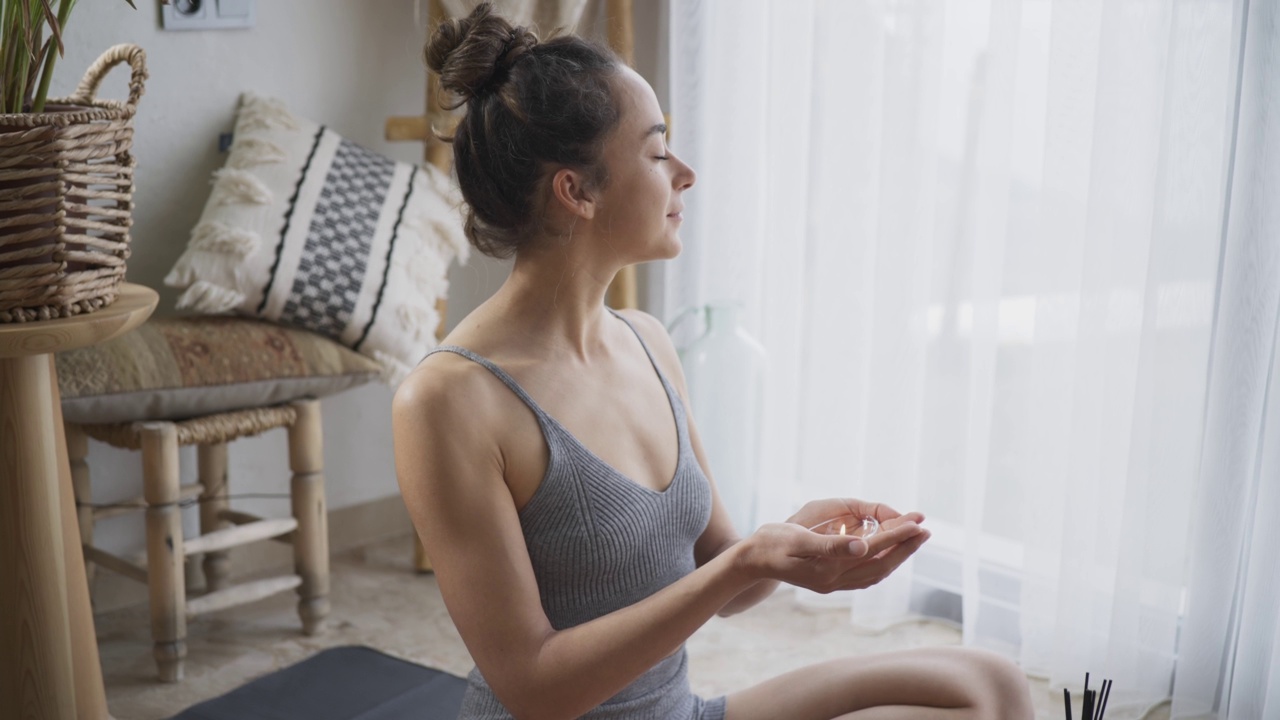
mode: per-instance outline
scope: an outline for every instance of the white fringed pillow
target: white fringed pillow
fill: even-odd
[[[447,293],[447,271],[454,257],[465,263],[468,251],[456,194],[449,178],[433,167],[396,162],[344,139],[327,128],[292,115],[280,101],[246,93],[241,98],[227,165],[213,174],[213,189],[184,253],[163,282],[183,290],[176,307],[204,314],[242,314],[324,334],[380,362],[387,382],[396,382],[436,344],[437,300]]]

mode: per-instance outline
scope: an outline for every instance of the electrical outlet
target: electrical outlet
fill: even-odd
[[[200,30],[250,28],[254,25],[256,0],[170,0],[169,4],[162,5],[162,25],[164,30]]]

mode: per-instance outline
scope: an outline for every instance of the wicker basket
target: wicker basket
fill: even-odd
[[[133,189],[132,122],[147,74],[143,49],[127,44],[114,46],[94,62],[71,97],[49,101],[44,113],[0,114],[0,323],[42,320],[91,312],[112,303],[124,278],[129,249]],[[95,99],[97,88],[108,71],[125,61],[133,68],[127,101]]]

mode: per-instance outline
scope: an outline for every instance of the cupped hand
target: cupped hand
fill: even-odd
[[[850,499],[829,499],[809,503],[785,523],[764,525],[743,542],[743,564],[750,572],[825,594],[838,590],[862,589],[877,584],[899,567],[929,539],[930,533],[920,525],[924,515],[915,512],[902,514],[885,505]],[[865,540],[836,535],[822,535],[806,529],[827,520],[846,515],[857,517],[874,517],[881,523],[881,531]]]
[[[882,503],[874,503],[851,498],[831,498],[812,501],[806,504],[787,521],[810,528],[834,518],[846,516],[860,517],[873,517],[878,521],[883,529],[889,529],[904,522],[922,523],[924,519],[923,513],[911,512],[904,515]]]

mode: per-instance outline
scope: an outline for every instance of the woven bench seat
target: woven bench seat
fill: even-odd
[[[99,346],[57,355],[69,456],[87,572],[98,566],[148,584],[154,652],[161,680],[174,683],[182,678],[188,617],[231,607],[295,589],[304,634],[319,632],[328,613],[329,568],[320,397],[377,379],[381,368],[376,363],[324,337],[255,320],[225,317],[153,319],[131,334]],[[259,518],[231,509],[227,469],[228,443],[276,428],[287,429],[292,515],[287,518]],[[142,495],[134,500],[95,508],[87,459],[90,439],[142,453]],[[285,542],[293,545],[295,572],[236,585],[229,584],[228,552],[232,547],[265,540]],[[129,512],[145,511],[147,563],[145,569],[93,545],[94,525],[99,519]],[[184,567],[188,556],[202,555],[204,594],[187,598]],[[179,446],[197,446],[198,478],[184,486],[179,475]],[[199,502],[200,535],[184,539],[180,509],[189,502]]]

